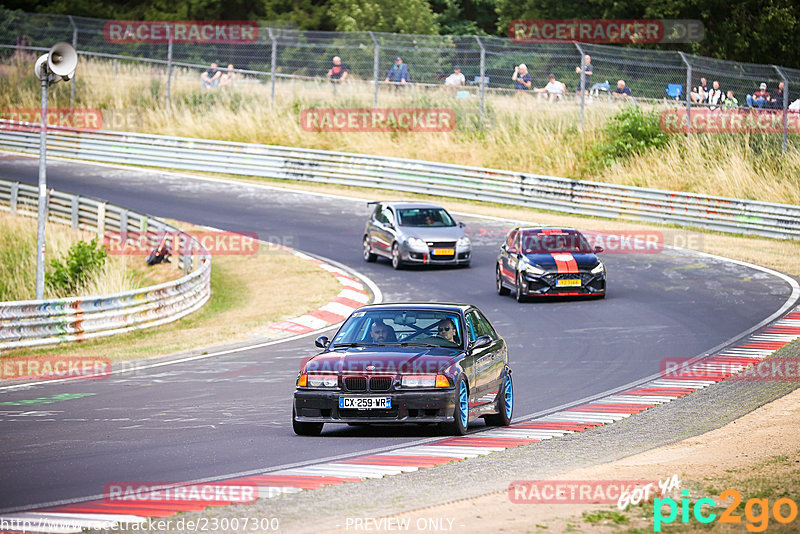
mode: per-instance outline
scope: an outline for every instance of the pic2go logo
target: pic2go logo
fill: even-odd
[[[680,507],[676,501],[670,498],[655,498],[654,503],[654,532],[661,532],[663,524],[670,524],[676,521],[680,508],[681,522],[685,524],[690,522],[690,511],[697,522],[707,524],[716,520],[720,523],[741,524],[742,517],[733,513],[738,507],[742,500],[740,492],[731,489],[723,491],[719,497],[722,502],[732,498],[730,505],[718,516],[709,510],[705,514],[702,506],[717,507],[715,500],[710,498],[700,498],[691,506],[688,498],[689,490],[683,489]],[[776,500],[771,507],[768,498],[751,498],[745,503],[744,514],[747,521],[746,528],[749,532],[764,532],[769,524],[770,512],[777,522],[783,524],[789,524],[797,518],[798,512],[797,504],[790,498],[781,498]],[[664,516],[664,508],[668,508],[668,516]]]

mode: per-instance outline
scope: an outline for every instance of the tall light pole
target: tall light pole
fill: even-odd
[[[40,149],[38,182],[39,186],[38,205],[37,254],[36,285],[36,300],[44,299],[45,230],[47,211],[46,162],[47,99],[48,88],[51,83],[56,83],[61,80],[68,81],[74,74],[77,63],[77,52],[69,43],[61,42],[53,46],[48,53],[39,57],[35,64],[34,69],[36,76],[41,80],[41,106]]]

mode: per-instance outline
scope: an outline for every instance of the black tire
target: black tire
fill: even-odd
[[[454,421],[449,423],[440,423],[440,430],[444,433],[450,435],[462,436],[467,433],[469,413],[469,390],[467,382],[461,374],[456,381],[455,388],[456,394],[454,412]],[[466,417],[464,417],[464,410],[466,410]]]
[[[403,263],[400,257],[399,248],[397,244],[398,243],[394,243],[392,247],[391,260],[392,266],[395,270],[399,270],[403,268]]]
[[[510,373],[507,372],[498,395],[497,404],[498,414],[488,415],[484,417],[486,424],[492,426],[509,426],[513,415],[513,403],[514,397],[513,384]]]
[[[377,257],[373,252],[372,254],[370,243],[369,245],[369,240],[368,236],[364,236],[363,245],[363,256],[365,261],[370,263],[376,261]]]
[[[518,273],[515,279],[515,297],[518,303],[522,303],[527,301],[527,298],[522,291],[521,284]]]
[[[293,407],[292,416],[292,424],[293,430],[297,435],[306,436],[319,436],[325,423],[303,422],[298,422],[295,418],[295,411]]]
[[[510,290],[502,284],[502,276],[499,264],[496,269],[496,290],[499,295],[506,295],[510,294]]]

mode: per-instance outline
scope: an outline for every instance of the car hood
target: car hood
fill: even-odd
[[[452,227],[400,227],[403,234],[407,237],[416,237],[426,241],[456,241],[460,238],[466,235],[463,229],[457,225]]]
[[[304,372],[361,373],[378,375],[381,374],[435,374],[444,370],[455,361],[461,350],[438,347],[401,347],[388,345],[384,346],[352,347],[325,352],[310,359],[304,366]]]
[[[547,271],[560,272],[575,272],[575,267],[580,271],[589,271],[598,265],[599,261],[597,257],[594,253],[538,253],[534,254],[526,254],[525,256],[529,262]]]

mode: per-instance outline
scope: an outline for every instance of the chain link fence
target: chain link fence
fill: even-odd
[[[162,77],[166,85],[166,105],[170,104],[170,86],[177,71],[198,77],[215,61],[222,69],[231,64],[240,82],[270,84],[270,97],[275,100],[276,84],[291,93],[300,84],[328,89],[343,97],[372,97],[372,106],[397,101],[397,97],[425,95],[429,91],[443,92],[444,81],[457,64],[465,78],[465,85],[451,88],[447,94],[473,107],[483,120],[487,100],[495,95],[516,93],[512,76],[515,66],[525,63],[532,78],[534,94],[541,99],[550,73],[565,86],[563,100],[580,105],[581,126],[586,106],[602,100],[613,100],[618,80],[624,80],[636,101],[669,103],[690,113],[709,104],[692,100],[691,91],[705,77],[710,87],[715,79],[723,92],[732,91],[740,109],[747,107],[747,99],[763,82],[776,100],[766,106],[775,114],[783,113],[783,146],[786,150],[789,114],[799,110],[800,86],[800,70],[773,65],[757,65],[696,56],[679,52],[571,42],[527,43],[496,37],[411,35],[370,32],[326,32],[260,27],[255,39],[247,42],[198,44],[169,41],[161,43],[115,44],[104,31],[106,20],[58,15],[36,14],[0,9],[0,54],[7,56],[18,50],[44,52],[57,41],[70,42],[83,57],[106,58],[114,61],[134,61],[152,64],[152,75]],[[386,83],[387,74],[398,56],[408,68],[408,84]],[[328,77],[334,56],[339,56],[348,69],[348,80],[335,82]],[[582,78],[580,66],[585,55],[589,55],[593,73]],[[775,95],[781,82],[784,95]]]

